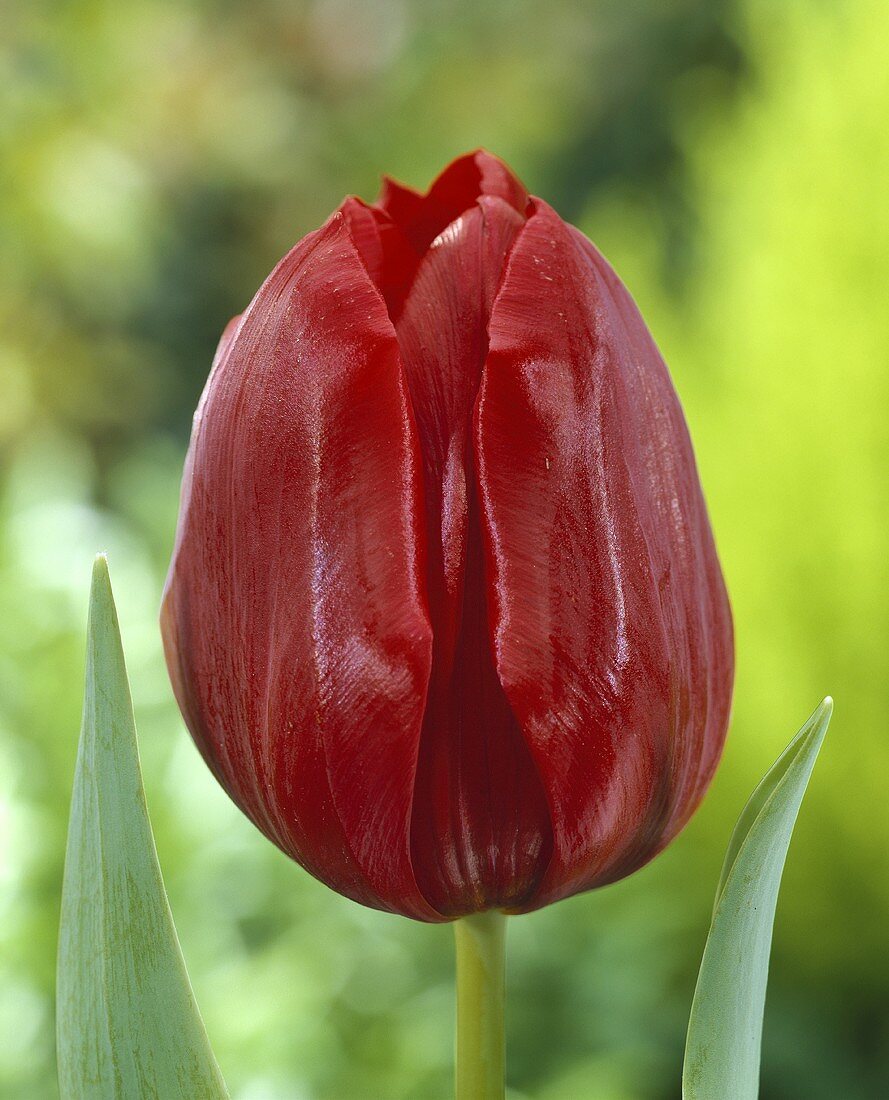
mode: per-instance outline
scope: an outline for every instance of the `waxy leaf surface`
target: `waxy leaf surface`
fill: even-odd
[[[782,872],[799,808],[830,720],[833,702],[828,698],[823,701],[757,787],[740,816],[729,845],[719,885],[712,922],[703,957],[690,1018],[683,1076],[683,1100],[754,1100],[759,1090],[760,1049],[772,932]]]
[[[85,700],[70,819],[62,902],[57,995],[57,1029],[59,1084],[61,1100],[198,1100],[224,1100],[228,1094],[210,1047],[190,986],[164,888],[144,798],[130,694],[106,560],[101,556],[95,563],[90,601]]]

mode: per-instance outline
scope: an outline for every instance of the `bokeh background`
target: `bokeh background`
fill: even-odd
[[[214,785],[184,732],[164,672],[155,615],[174,530],[180,472],[193,409],[223,324],[243,307],[277,258],[351,191],[373,198],[382,171],[423,187],[451,156],[483,143],[509,161],[529,185],[596,240],[630,285],[671,365],[690,423],[736,612],[738,652],[736,707],[723,767],[699,815],[667,853],[627,882],[512,921],[509,1018],[511,1100],[666,1100],[677,1097],[685,1025],[723,850],[744,798],[823,693],[833,693],[838,709],[791,847],[776,929],[763,1058],[763,1100],[864,1100],[889,1093],[889,468],[889,64],[889,7],[877,0],[450,0],[11,0],[0,13],[0,1096],[23,1100],[55,1096],[52,999],[62,858],[79,720],[88,576],[94,551],[109,549],[134,691],[147,791],[174,913],[208,1030],[236,1100],[436,1100],[451,1092],[452,932],[364,910],[328,892],[265,843]]]

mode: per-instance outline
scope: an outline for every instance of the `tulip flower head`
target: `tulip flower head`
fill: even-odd
[[[357,902],[431,922],[489,909],[523,912],[626,876],[664,848],[690,818],[712,778],[725,736],[734,674],[731,616],[683,414],[662,359],[628,291],[595,247],[493,157],[481,152],[454,161],[424,195],[388,181],[374,206],[349,197],[321,228],[295,245],[223,335],[196,417],[184,478],[179,529],[161,617],[173,687],[189,729],[220,784],[265,834],[317,878]]]

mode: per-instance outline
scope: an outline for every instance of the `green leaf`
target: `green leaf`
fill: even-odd
[[[740,816],[727,851],[691,1011],[683,1075],[683,1100],[755,1100],[758,1094],[761,1039],[772,932],[782,872],[799,808],[831,717],[833,703],[829,697],[823,701],[757,787]]]
[[[62,1100],[220,1100],[228,1096],[192,993],[164,889],[144,797],[130,694],[106,558],[98,557],[93,570],[89,618],[85,699],[71,810],[62,900],[57,991],[57,1034],[59,1085]]]

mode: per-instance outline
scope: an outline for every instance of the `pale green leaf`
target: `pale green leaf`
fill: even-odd
[[[94,565],[90,603],[84,712],[73,791],[62,900],[57,991],[57,1040],[61,1100],[220,1100],[228,1096],[192,993],[164,889],[144,797],[129,688],[106,560],[100,556]]]
[[[758,1094],[761,1039],[772,932],[782,872],[799,808],[830,720],[833,702],[828,697],[816,710],[757,787],[740,816],[728,848],[691,1011],[683,1076],[683,1097],[687,1100],[755,1100]]]

